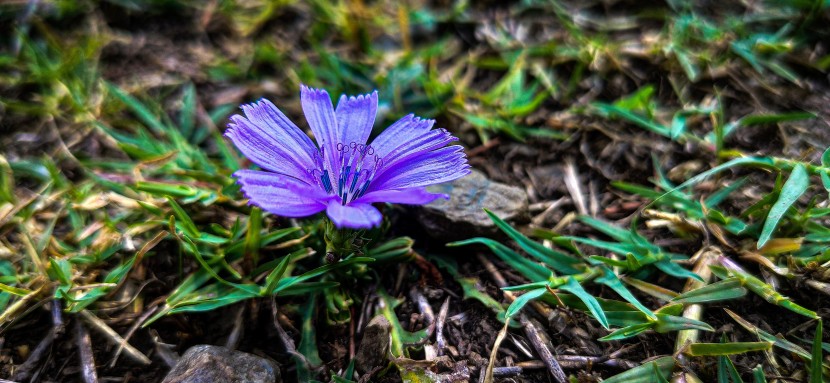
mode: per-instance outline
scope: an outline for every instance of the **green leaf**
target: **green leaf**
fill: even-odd
[[[447,246],[461,246],[476,243],[483,244],[490,248],[493,253],[510,266],[532,281],[536,282],[541,281],[546,281],[551,277],[553,273],[543,266],[517,253],[508,247],[494,240],[487,238],[479,237],[447,244]]]
[[[650,383],[668,378],[675,367],[675,362],[673,357],[669,356],[665,356],[639,366],[614,376],[603,381],[606,383]]]
[[[792,205],[807,189],[809,185],[809,176],[804,165],[799,162],[793,169],[790,176],[784,184],[777,200],[770,210],[765,222],[760,236],[758,241],[757,248],[761,248],[768,242],[782,217]]]
[[[105,86],[108,91],[114,95],[136,114],[142,121],[156,133],[162,133],[167,130],[163,123],[145,106],[136,98],[120,89],[115,85],[105,81]]]
[[[603,103],[593,103],[592,106],[598,109],[602,113],[611,117],[618,117],[627,120],[632,123],[652,132],[656,133],[665,137],[671,137],[671,133],[672,129],[647,118],[615,105]]]
[[[302,320],[301,325],[301,334],[300,341],[297,347],[297,351],[304,357],[304,368],[314,368],[321,365],[323,362],[319,355],[316,340],[316,327],[313,320],[316,307],[316,303],[318,294],[311,294],[306,304],[301,307],[300,311]]]
[[[286,270],[290,261],[291,257],[290,255],[286,255],[274,269],[267,275],[266,280],[265,286],[262,287],[260,294],[264,296],[270,295],[272,291],[274,291],[278,283],[282,277]]]
[[[633,337],[653,328],[655,324],[652,321],[647,323],[643,323],[631,325],[614,331],[607,335],[598,339],[598,340],[603,341],[609,341],[620,340],[629,338]]]
[[[767,376],[766,375],[763,369],[763,365],[760,364],[753,368],[753,379],[754,383],[767,383],[765,376]]]
[[[739,157],[726,162],[691,178],[680,185],[666,192],[656,199],[652,201],[649,205],[654,204],[658,200],[679,190],[696,184],[714,175],[733,167],[740,166],[755,166],[765,168],[774,168],[774,160],[767,157]]]
[[[610,268],[604,266],[600,266],[603,271],[603,275],[595,280],[595,282],[603,284],[609,287],[622,297],[648,316],[653,319],[657,318],[653,312],[637,300],[635,296],[625,287],[617,276],[613,272]]]
[[[510,305],[507,309],[505,315],[507,318],[511,318],[516,314],[528,303],[532,300],[539,297],[543,295],[547,292],[547,288],[537,289],[528,291],[516,298]]]
[[[686,292],[672,299],[672,302],[688,304],[693,303],[711,302],[738,298],[746,295],[747,289],[743,287],[741,281],[737,278],[733,277],[707,285],[703,287]]]
[[[609,327],[608,321],[605,314],[596,298],[589,294],[574,277],[568,277],[566,284],[559,286],[559,289],[570,292],[582,300],[588,308],[591,313],[600,323],[604,328],[608,329]]]
[[[822,348],[823,326],[823,321],[819,318],[817,321],[817,325],[812,347],[812,358],[810,364],[810,383],[823,383],[823,370],[822,363],[823,357]]]
[[[183,230],[186,234],[192,238],[200,238],[200,232],[194,222],[186,212],[182,208],[173,198],[168,196],[167,199],[170,206],[174,214],[181,224]]]
[[[772,348],[773,343],[769,342],[734,342],[730,343],[696,343],[689,345],[688,354],[692,356],[719,356],[739,354],[758,351],[766,351]]]
[[[531,240],[519,232],[486,208],[485,211],[498,228],[519,244],[521,248],[534,257],[542,261],[557,271],[567,274],[575,274],[581,272],[575,265],[581,264],[580,260],[566,255],[562,253],[548,248],[536,242]]]

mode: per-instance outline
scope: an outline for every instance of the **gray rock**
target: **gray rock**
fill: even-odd
[[[456,240],[469,238],[474,236],[493,235],[498,231],[494,224],[483,209],[486,208],[502,219],[508,221],[522,221],[528,218],[528,198],[526,192],[521,188],[492,181],[479,171],[474,170],[468,176],[449,183],[432,186],[427,189],[431,192],[449,194],[449,200],[439,199],[422,207],[419,211],[419,221],[431,236],[443,240]]]
[[[385,367],[388,363],[389,350],[391,343],[391,323],[382,315],[376,315],[368,324],[364,330],[362,339],[355,357],[355,366],[357,371],[362,374],[369,372],[378,367]]]
[[[279,366],[274,361],[247,353],[227,349],[223,347],[208,345],[197,345],[188,349],[179,361],[164,379],[162,383],[274,383],[281,382]]]

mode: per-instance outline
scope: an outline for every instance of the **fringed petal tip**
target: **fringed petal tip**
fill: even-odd
[[[355,95],[350,95],[342,94],[339,99],[338,104],[346,102],[349,103],[361,102],[365,102],[367,99],[376,103],[378,98],[378,91],[374,90],[373,92],[365,94]]]

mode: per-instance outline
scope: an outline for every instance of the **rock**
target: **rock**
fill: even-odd
[[[281,382],[279,367],[274,361],[251,354],[227,349],[223,347],[208,345],[199,345],[189,348],[161,383],[274,383]]]
[[[362,374],[367,373],[378,367],[385,367],[388,363],[389,350],[391,343],[391,323],[382,315],[377,315],[368,324],[364,330],[362,339],[355,357],[355,366],[357,371]]]
[[[474,170],[468,176],[449,183],[432,186],[427,189],[435,193],[443,193],[450,196],[449,200],[439,199],[422,207],[419,211],[419,220],[428,233],[435,238],[448,241],[464,239],[476,236],[486,236],[495,234],[497,229],[492,221],[482,209],[486,208],[502,219],[508,221],[522,221],[527,219],[528,213],[528,198],[526,192],[521,188],[492,181],[479,171]]]

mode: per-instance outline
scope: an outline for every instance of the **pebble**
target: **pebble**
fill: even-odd
[[[473,170],[471,174],[453,182],[427,187],[430,192],[448,194],[450,199],[438,199],[422,207],[419,211],[419,221],[429,234],[435,238],[448,241],[465,239],[477,236],[489,236],[495,234],[498,230],[483,209],[486,208],[505,221],[525,221],[528,217],[528,197],[526,192],[521,188],[493,181],[477,170]]]
[[[197,345],[188,349],[161,383],[281,383],[279,366],[274,361],[251,354],[227,349],[223,347],[208,345]]]

